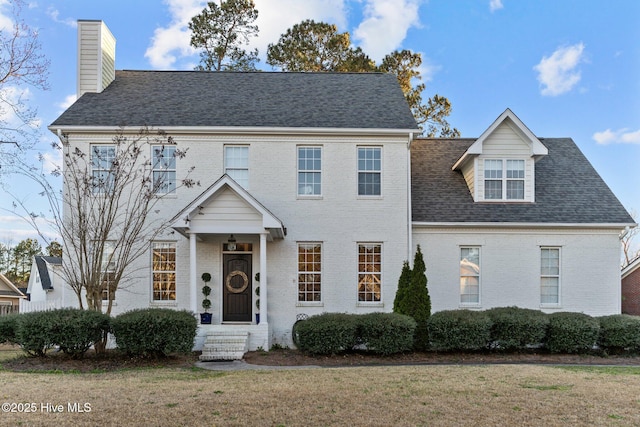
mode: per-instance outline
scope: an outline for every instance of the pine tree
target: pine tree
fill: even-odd
[[[412,272],[408,261],[404,261],[402,271],[399,280],[393,307],[393,311],[397,313],[404,314],[404,311],[406,311],[407,301],[407,295],[411,282]]]
[[[420,246],[418,245],[414,260],[414,266],[411,270],[406,260],[399,280],[397,293],[394,302],[394,312],[407,315],[413,317],[417,324],[414,339],[414,348],[418,350],[424,350],[428,348],[429,341],[427,323],[431,313],[431,303],[427,285],[426,268]]]

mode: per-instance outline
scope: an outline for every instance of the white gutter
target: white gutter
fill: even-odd
[[[407,261],[411,264],[412,248],[412,228],[413,230],[412,221],[412,206],[411,177],[411,145],[414,135],[414,134],[410,132],[407,145]]]
[[[284,134],[300,135],[302,134],[345,135],[365,134],[372,135],[403,135],[407,134],[412,135],[418,129],[396,129],[374,128],[335,128],[301,127],[234,127],[220,126],[222,127],[210,126],[150,126],[149,129],[162,130],[168,133],[195,134]],[[144,126],[127,126],[123,127],[115,126],[72,126],[62,125],[60,126],[49,126],[48,129],[53,132],[56,130],[65,132],[84,133],[112,133],[117,132],[136,133]]]
[[[533,222],[529,223],[525,222],[416,222],[412,223],[413,227],[434,228],[456,227],[461,228],[587,228],[610,229],[619,229],[628,226],[632,227],[636,225],[631,223],[547,223]]]

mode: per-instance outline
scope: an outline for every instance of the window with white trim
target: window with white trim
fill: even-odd
[[[525,189],[525,160],[509,159],[505,160],[499,159],[484,159],[484,200],[524,200],[525,196],[524,187]]]
[[[112,166],[116,156],[116,146],[114,145],[97,144],[90,147],[91,153],[91,167],[93,191],[96,194],[102,194],[107,193],[113,189],[115,173]]]
[[[540,288],[541,296],[541,304],[559,304],[560,274],[560,248],[554,247],[541,247],[541,254]]]
[[[173,194],[176,190],[176,146],[154,145],[152,148],[153,181],[154,191],[161,194]]]
[[[377,302],[381,301],[381,293],[382,265],[381,261],[382,251],[382,243],[358,243],[358,283],[357,287],[358,293],[358,302]]]
[[[358,159],[357,163],[358,177],[358,196],[381,196],[381,153],[382,149],[379,147],[358,147]]]
[[[460,304],[479,304],[480,286],[480,247],[460,247]]]
[[[321,302],[322,272],[322,244],[318,242],[312,243],[298,243],[298,302]]]
[[[153,301],[176,301],[176,246],[175,242],[152,242],[152,265],[153,287]]]
[[[244,188],[247,189],[249,182],[249,161],[248,157],[249,151],[249,146],[225,146],[225,153],[224,157],[225,165],[225,173],[229,175],[230,177]]]
[[[297,152],[298,150],[298,196],[317,196],[321,195],[321,162],[322,148],[317,146],[309,147],[299,146]]]
[[[114,242],[110,241],[104,241],[101,263],[101,292],[103,301],[108,301],[110,294],[112,299],[115,299],[115,260],[113,259],[114,255]]]

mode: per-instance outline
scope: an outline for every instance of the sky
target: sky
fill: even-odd
[[[449,98],[453,109],[448,121],[466,137],[479,137],[506,108],[510,108],[537,137],[571,137],[627,209],[640,214],[640,4],[637,0],[462,0],[255,0],[258,17],[259,36],[250,45],[259,49],[259,69],[272,70],[265,62],[267,46],[295,24],[308,19],[336,24],[340,32],[349,31],[353,43],[378,62],[388,53],[398,49],[409,49],[423,56],[422,79],[427,84],[423,99],[437,94]],[[54,163],[60,161],[49,145],[57,139],[47,128],[76,98],[77,19],[103,20],[116,38],[116,68],[135,70],[191,70],[199,62],[198,54],[189,45],[188,21],[207,4],[197,0],[27,0],[20,15],[28,25],[38,30],[43,51],[50,60],[49,91],[20,88],[4,88],[20,94],[37,108],[41,134],[37,147],[26,154],[35,161],[38,155]],[[0,243],[16,243],[28,237],[37,237],[31,227],[9,212],[13,199],[0,188]],[[24,181],[8,178],[4,183],[34,211],[45,212],[47,208],[37,188]],[[0,0],[0,30],[10,27],[10,0]],[[0,148],[0,162],[2,151],[11,148],[3,144]]]

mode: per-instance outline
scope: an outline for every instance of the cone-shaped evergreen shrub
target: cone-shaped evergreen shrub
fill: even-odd
[[[414,348],[417,350],[427,350],[429,341],[427,322],[431,314],[431,305],[430,298],[427,286],[426,268],[420,247],[418,244],[414,260],[414,264],[413,269],[410,269],[406,261],[399,280],[397,293],[394,303],[394,312],[410,316],[415,320],[417,324],[414,339]]]

